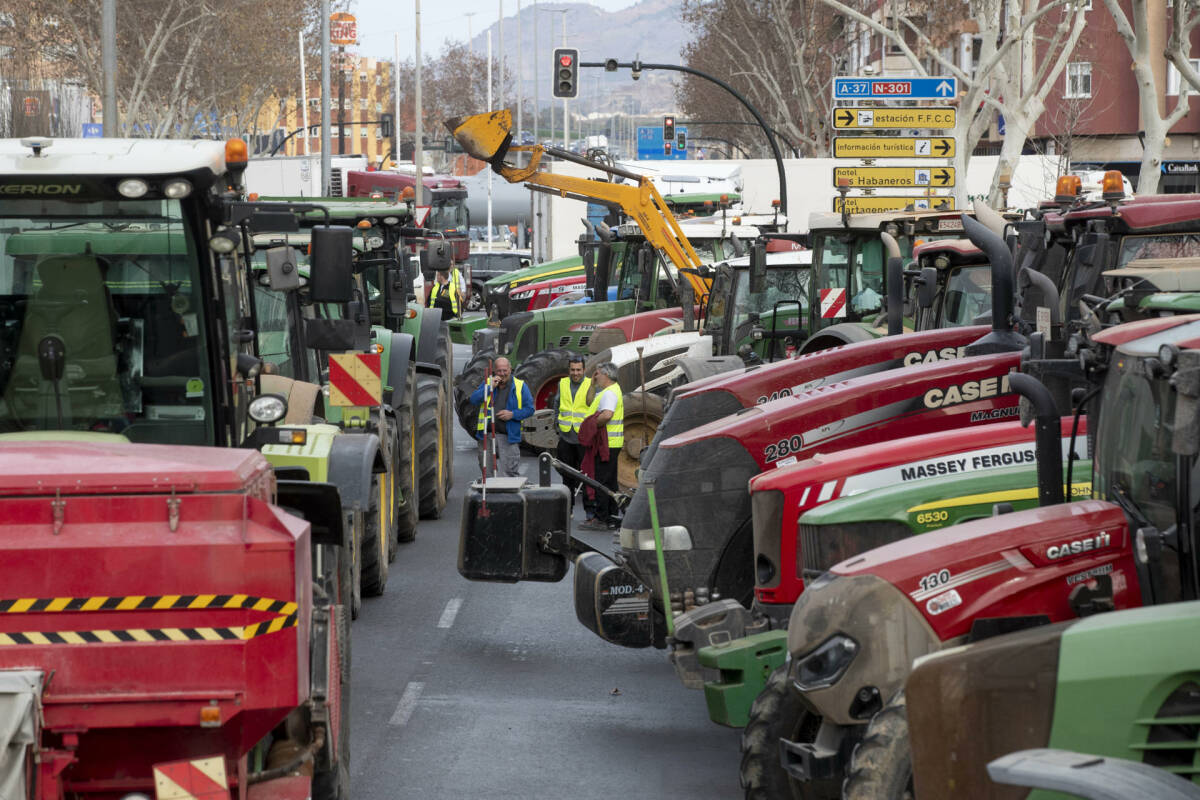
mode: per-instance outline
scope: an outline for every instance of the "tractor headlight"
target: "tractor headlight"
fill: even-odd
[[[249,403],[248,412],[251,419],[260,424],[272,424],[284,418],[287,412],[287,403],[285,398],[278,394],[271,393],[258,396]]]
[[[168,180],[163,186],[163,192],[166,197],[170,199],[180,199],[185,198],[191,194],[193,188],[189,181],[181,178]]]
[[[799,689],[806,691],[832,686],[842,677],[852,662],[859,648],[858,644],[848,636],[838,634],[831,637],[809,653],[793,660],[791,672],[793,682]]]
[[[119,193],[124,197],[131,199],[136,199],[145,195],[148,191],[149,187],[146,181],[136,178],[128,178],[119,182],[117,188]]]

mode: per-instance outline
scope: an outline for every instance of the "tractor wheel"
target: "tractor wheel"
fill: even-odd
[[[362,544],[365,525],[365,514],[360,510],[353,510],[346,513],[346,518],[344,523],[348,528],[347,538],[349,546],[347,555],[349,559],[349,605],[352,619],[357,619],[360,615],[362,592]]]
[[[908,736],[905,695],[901,690],[873,717],[867,728],[863,739],[854,749],[844,784],[842,797],[846,800],[911,800],[915,797],[910,742]]]
[[[637,472],[641,462],[641,457],[651,442],[664,416],[664,400],[658,395],[643,391],[625,393],[623,398],[624,418],[624,445],[621,449],[618,464],[618,487],[623,490],[635,488],[638,483]]]
[[[397,493],[400,503],[397,513],[397,542],[402,543],[412,542],[416,537],[419,517],[417,495],[417,460],[416,429],[413,408],[413,404],[416,393],[416,375],[415,366],[410,364],[403,408],[396,409],[396,453]]]
[[[350,637],[348,611],[344,606],[333,606],[331,616],[338,626],[338,644],[340,657],[339,672],[339,699],[337,705],[337,743],[336,762],[327,767],[314,769],[311,794],[312,800],[350,800],[350,736],[351,722]],[[330,746],[328,736],[326,746]]]
[[[372,475],[370,505],[366,517],[366,523],[361,550],[361,592],[363,596],[373,597],[382,595],[385,591],[388,577],[388,566],[387,503],[389,499],[388,475],[384,474]]]
[[[448,497],[453,485],[453,422],[455,411],[452,399],[454,390],[453,373],[454,361],[448,326],[444,322],[438,330],[437,364],[442,369],[443,381],[443,395],[440,401],[440,406],[442,413],[442,428],[441,433],[443,437],[442,449],[443,461],[442,469],[443,483],[443,493]]]
[[[789,684],[786,665],[773,671],[751,708],[748,722],[741,735],[741,751],[740,778],[746,800],[833,800],[839,797],[839,787],[832,781],[825,782],[801,783],[790,777],[781,766],[779,744],[780,739],[814,741],[821,724],[821,718],[809,710]]]
[[[438,519],[446,503],[443,472],[444,458],[443,448],[445,441],[441,408],[444,393],[441,380],[438,376],[418,374],[415,410],[416,419],[419,511],[422,518]]]
[[[483,384],[489,365],[496,356],[495,350],[487,349],[478,352],[468,361],[455,381],[454,398],[455,409],[460,425],[473,439],[476,435],[479,407],[469,402],[470,395]]]
[[[575,353],[567,348],[556,348],[538,352],[526,359],[514,370],[513,375],[525,381],[534,399],[534,407],[538,410],[549,407],[549,399],[557,390],[559,380],[568,375],[568,359]]]

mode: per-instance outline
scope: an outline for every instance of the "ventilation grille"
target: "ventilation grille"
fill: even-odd
[[[1153,718],[1138,720],[1138,724],[1149,728],[1144,744],[1133,743],[1131,749],[1142,752],[1142,762],[1182,776],[1196,782],[1200,775],[1200,769],[1197,765],[1200,748],[1200,685],[1190,681],[1183,684],[1168,697]]]

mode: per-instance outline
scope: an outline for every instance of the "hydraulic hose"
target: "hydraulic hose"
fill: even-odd
[[[1035,434],[1039,506],[1045,506],[1064,503],[1060,415],[1051,393],[1043,383],[1030,375],[1015,372],[1009,374],[1009,384],[1012,389],[1030,402],[1035,412]]]

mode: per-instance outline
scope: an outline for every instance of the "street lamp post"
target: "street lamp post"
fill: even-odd
[[[636,72],[649,69],[661,69],[691,74],[716,84],[733,96],[751,113],[766,136],[776,162],[778,175],[780,211],[787,214],[787,199],[786,176],[781,153],[774,135],[757,109],[730,85],[722,80],[699,70],[681,65],[654,63],[645,63],[638,60],[631,62],[619,62],[615,59],[609,59],[604,62],[580,62],[580,68],[603,68],[607,71],[615,71],[620,68],[628,68]]]

